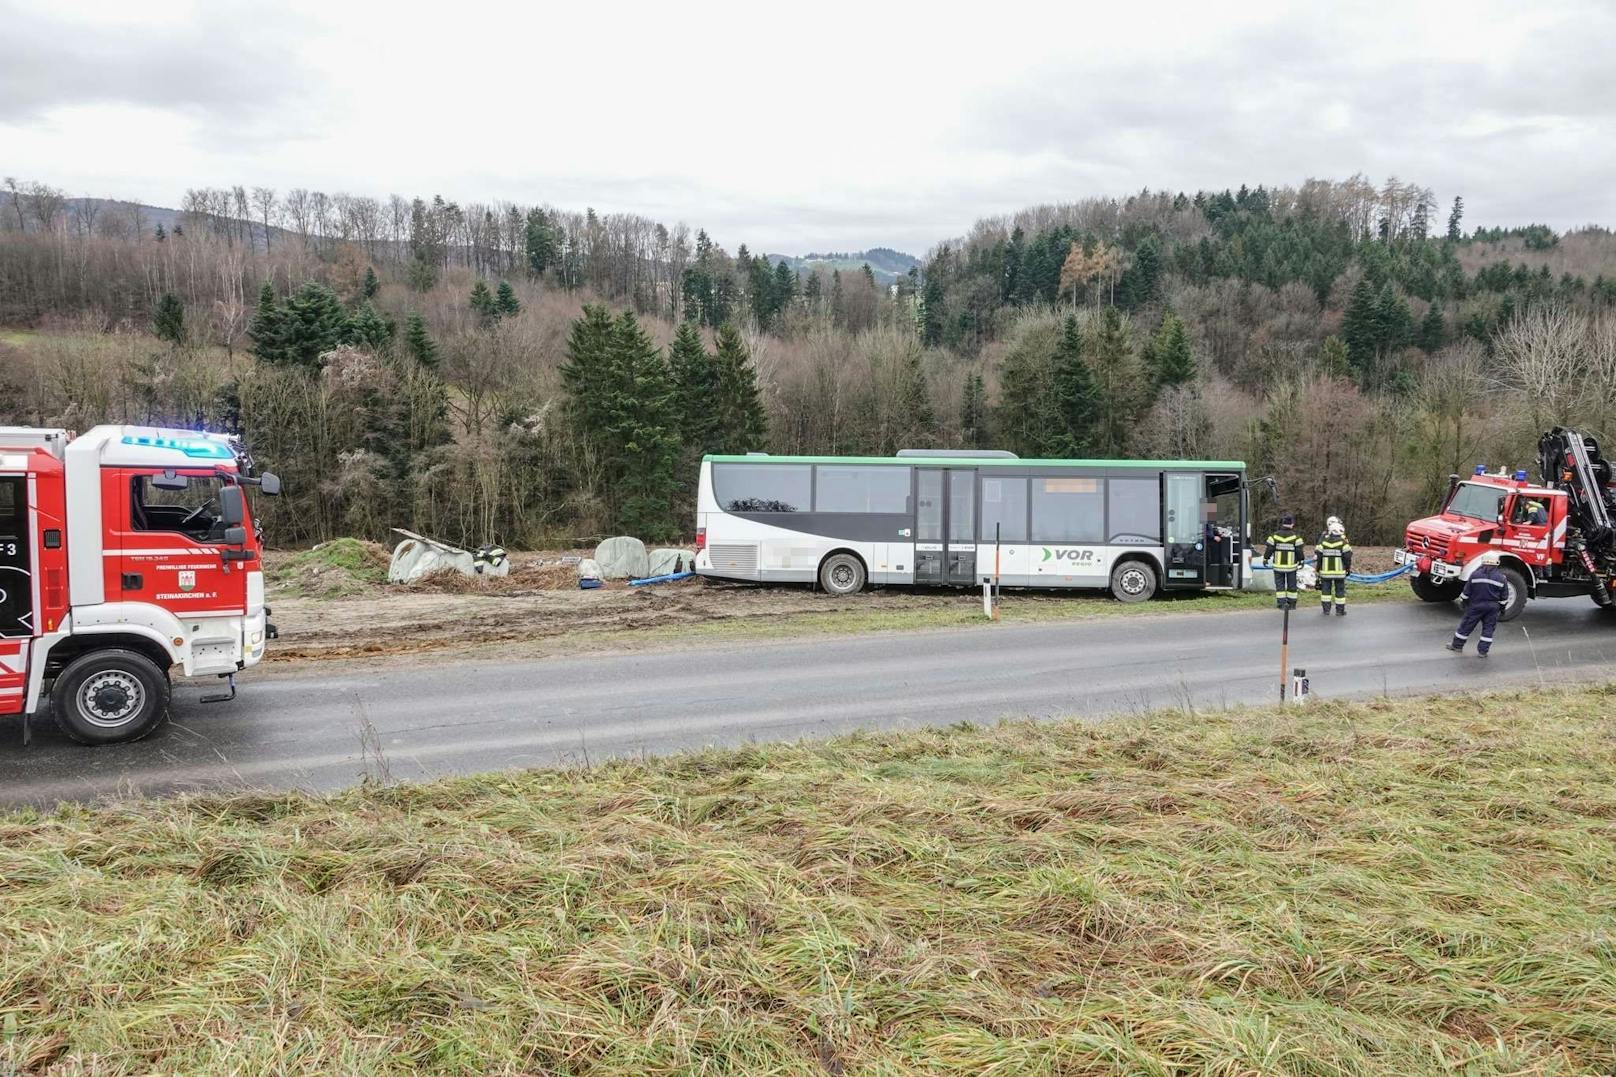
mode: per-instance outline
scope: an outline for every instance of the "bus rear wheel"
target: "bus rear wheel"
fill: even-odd
[[[1110,590],[1116,599],[1125,603],[1135,603],[1147,601],[1154,595],[1157,587],[1157,578],[1154,568],[1142,560],[1124,561],[1113,568],[1110,578]]]
[[[837,595],[850,595],[863,591],[867,578],[865,567],[859,558],[850,553],[842,552],[831,555],[820,566],[819,578],[822,589],[829,593]]]

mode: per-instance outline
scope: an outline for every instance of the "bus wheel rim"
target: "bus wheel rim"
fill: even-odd
[[[1126,569],[1121,577],[1121,587],[1127,594],[1140,594],[1145,588],[1145,578],[1143,572],[1137,569]]]
[[[851,586],[854,579],[854,573],[851,566],[844,562],[833,565],[831,571],[832,584],[843,588]]]
[[[81,716],[92,725],[104,728],[115,728],[126,723],[143,709],[147,696],[139,678],[123,670],[106,670],[88,677],[77,694],[78,708]]]

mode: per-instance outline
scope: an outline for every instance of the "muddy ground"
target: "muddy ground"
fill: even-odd
[[[599,590],[579,590],[575,567],[560,560],[576,550],[514,553],[509,577],[473,580],[447,575],[407,586],[386,584],[387,550],[375,544],[341,540],[312,551],[268,553],[269,601],[281,636],[268,653],[271,666],[312,659],[390,657],[418,654],[536,654],[631,648],[645,642],[678,642],[680,626],[725,626],[743,635],[750,625],[776,633],[782,622],[799,621],[817,631],[836,631],[837,612],[865,627],[878,620],[945,618],[979,609],[980,597],[972,592],[885,588],[850,597],[831,596],[803,587],[766,587],[692,579],[642,588],[611,581]],[[1098,592],[1013,592],[1006,601],[1048,617],[1079,616],[1092,605],[1111,602]],[[1367,573],[1391,567],[1390,550],[1364,549],[1354,567]]]

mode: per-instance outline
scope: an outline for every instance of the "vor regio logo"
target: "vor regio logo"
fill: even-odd
[[[1089,564],[1095,561],[1095,551],[1087,548],[1053,548],[1044,547],[1042,550],[1043,556],[1042,560],[1046,562],[1053,560],[1070,562],[1076,564]]]

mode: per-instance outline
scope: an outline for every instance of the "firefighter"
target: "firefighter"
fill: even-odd
[[[1304,556],[1304,541],[1295,529],[1295,516],[1289,512],[1281,516],[1279,529],[1268,536],[1265,542],[1265,558],[1274,575],[1277,609],[1295,609],[1297,605],[1297,570]]]
[[[1461,621],[1446,649],[1461,654],[1471,632],[1479,624],[1481,628],[1477,650],[1478,656],[1484,658],[1488,656],[1501,609],[1507,598],[1508,585],[1500,567],[1500,554],[1493,550],[1483,555],[1482,564],[1472,575],[1461,593],[1465,608]]]
[[[1343,522],[1337,516],[1329,516],[1325,531],[1316,543],[1317,572],[1322,613],[1327,616],[1332,611],[1332,593],[1334,609],[1337,616],[1346,616],[1346,579],[1351,570],[1353,550],[1345,534]]]

